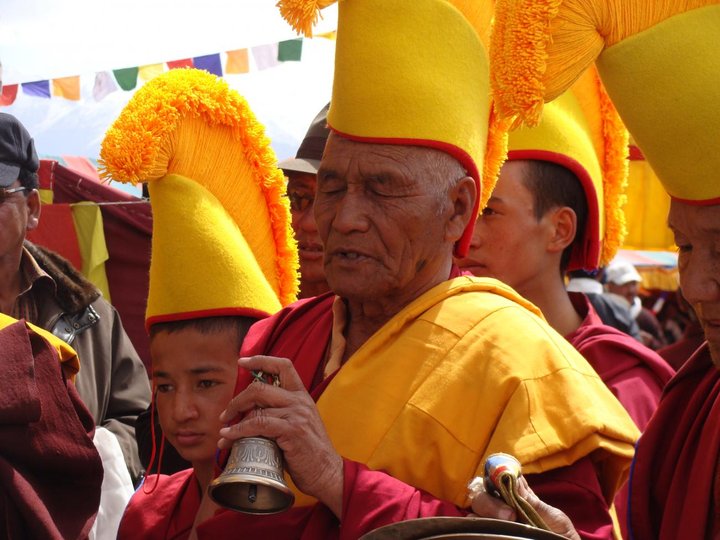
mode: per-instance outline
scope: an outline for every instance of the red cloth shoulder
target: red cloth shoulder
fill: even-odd
[[[656,408],[664,388],[675,372],[662,357],[630,336],[612,327],[603,324],[585,295],[578,293],[569,293],[573,305],[580,316],[584,317],[583,324],[574,332],[565,337],[588,361],[629,413],[641,431],[643,430]]]
[[[0,537],[21,538],[67,539],[84,538],[89,533],[99,506],[103,471],[101,459],[92,441],[95,426],[91,415],[80,399],[73,385],[64,379],[56,350],[40,336],[28,330],[24,322],[20,321],[0,330],[0,348],[3,352],[3,377],[0,386],[0,517]]]
[[[149,475],[130,500],[122,518],[117,539],[138,540],[181,540],[189,536],[200,502],[199,488],[192,468],[170,475]],[[146,493],[145,489],[149,490],[154,487],[150,493]]]
[[[638,443],[630,478],[630,506],[629,511],[632,539],[652,538],[667,540],[680,538],[692,540],[718,537],[720,525],[720,511],[719,502],[714,495],[720,451],[720,371],[713,365],[707,344],[698,350],[667,386],[657,410]]]
[[[253,324],[245,338],[240,352],[241,356],[267,355],[287,358],[292,361],[306,388],[310,388],[318,364],[324,357],[325,348],[329,342],[333,319],[332,306],[335,297],[331,292],[320,296],[301,300],[283,309],[274,315]],[[235,391],[236,395],[250,383],[250,373],[240,369]]]

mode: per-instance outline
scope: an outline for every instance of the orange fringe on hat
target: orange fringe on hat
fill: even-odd
[[[479,207],[480,213],[485,208],[497,182],[500,170],[507,158],[508,146],[508,130],[511,122],[507,119],[501,119],[491,105],[490,111],[487,141],[481,180],[482,189]]]
[[[285,197],[285,182],[283,172],[276,168],[277,160],[262,126],[256,119],[244,98],[230,88],[225,81],[204,71],[192,69],[178,69],[167,73],[144,86],[134,97],[108,131],[102,145],[99,171],[101,178],[134,184],[163,177],[171,167],[178,167],[178,163],[168,163],[168,156],[172,155],[172,145],[184,143],[176,134],[184,117],[203,121],[188,123],[187,129],[194,130],[201,129],[204,124],[211,126],[226,126],[237,144],[237,150],[244,152],[258,182],[270,215],[273,238],[277,252],[275,272],[279,289],[278,298],[283,306],[295,300],[298,288],[297,272],[298,258],[290,222],[288,201]],[[207,167],[211,164],[188,160],[182,163],[182,174],[192,178],[205,178],[204,183],[218,199],[222,200],[228,213],[240,222],[243,215],[244,196],[243,187],[208,173]],[[196,146],[209,143],[201,137],[187,143]],[[224,152],[228,159],[232,159],[232,152]]]
[[[515,124],[537,125],[544,102],[552,100],[570,87],[603,50],[672,16],[714,3],[718,0],[655,0],[643,2],[631,2],[627,0],[496,0],[496,17],[491,38],[491,79],[497,109],[503,117],[516,117]],[[566,30],[551,40],[553,29],[561,26]]]
[[[593,70],[600,101],[601,117],[604,143],[605,147],[604,160],[602,164],[604,200],[605,230],[600,258],[600,266],[606,266],[615,256],[618,250],[622,246],[627,234],[626,220],[624,210],[627,200],[627,189],[629,165],[628,160],[629,146],[628,133],[619,115],[605,89],[596,70]]]
[[[321,16],[320,10],[336,2],[338,0],[279,0],[276,5],[279,9],[282,16],[298,34],[302,34],[308,37],[312,37],[312,28]]]

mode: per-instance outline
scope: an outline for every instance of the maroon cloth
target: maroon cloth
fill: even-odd
[[[105,266],[108,279],[112,304],[118,311],[123,322],[123,326],[149,373],[150,369],[149,338],[145,329],[145,312],[149,282],[149,271],[152,229],[152,216],[150,204],[119,190],[98,182],[57,163],[53,170],[53,194],[55,203],[71,203],[81,201],[90,201],[98,203],[126,203],[101,206],[105,236],[109,257]]]
[[[577,313],[583,318],[582,324],[576,331],[565,337],[588,361],[627,411],[640,430],[643,431],[657,407],[664,387],[674,374],[674,370],[654,351],[639,342],[629,335],[603,323],[587,296],[581,293],[570,292],[569,296]],[[627,537],[628,484],[626,483],[617,493],[614,502],[623,537]]]
[[[576,311],[583,319],[582,325],[574,332],[565,337],[588,361],[628,412],[640,430],[644,429],[657,406],[664,387],[675,373],[666,361],[655,352],[623,332],[604,324],[584,294],[580,293],[568,293]]]
[[[128,503],[119,527],[118,540],[154,540],[158,539],[179,540],[188,538],[201,500],[197,481],[192,468],[171,475],[149,475]]]
[[[677,372],[705,341],[704,332],[700,323],[694,318],[686,328],[681,339],[674,343],[658,350],[658,354],[664,358]]]
[[[630,482],[630,517],[631,537],[637,540],[651,539],[668,540],[696,540],[720,537],[720,507],[718,469],[718,457],[720,453],[720,371],[713,365],[708,347],[704,345],[694,355],[667,386],[655,415],[638,442]]]
[[[78,539],[86,537],[93,523],[99,506],[103,471],[101,459],[92,441],[94,425],[91,415],[82,403],[73,386],[64,379],[56,352],[42,337],[28,330],[22,321],[0,329],[0,348],[3,352],[3,374],[0,395],[0,539]]]

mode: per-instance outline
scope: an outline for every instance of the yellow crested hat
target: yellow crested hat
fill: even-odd
[[[544,103],[557,97],[594,61],[610,96],[627,127],[671,197],[694,204],[720,204],[720,184],[717,180],[720,158],[717,150],[720,128],[720,0],[497,0],[495,24],[491,43],[492,82],[497,109],[503,117],[517,116],[519,122],[537,123]]]
[[[175,69],[158,76],[139,89],[106,134],[101,150],[101,174],[102,178],[132,183],[147,182],[153,211],[153,236],[146,327],[161,322],[224,315],[263,317],[275,312],[295,299],[297,291],[297,254],[290,226],[289,206],[284,196],[285,182],[262,126],[256,119],[245,100],[221,79],[204,71],[192,69]]]
[[[540,123],[535,127],[522,127],[510,132],[508,144],[508,160],[529,159],[553,162],[570,170],[579,180],[585,193],[588,207],[588,218],[585,230],[577,233],[582,236],[582,242],[577,243],[569,259],[568,270],[593,269],[606,265],[614,257],[626,234],[625,217],[622,208],[625,203],[628,172],[628,133],[605,91],[595,68],[591,67],[562,95],[545,106]]]
[[[476,203],[476,210],[488,200],[506,151],[506,127],[497,122],[492,110],[490,98],[487,48],[493,7],[492,0],[414,0],[405,2],[388,0],[342,0],[339,4],[334,80],[328,123],[331,129],[342,136],[362,142],[424,146],[444,151],[458,160],[478,184],[479,199]],[[326,0],[279,0],[280,12],[298,30],[308,34],[318,14],[317,10],[334,2]],[[456,254],[463,255],[469,245],[474,223],[470,223],[456,247]]]

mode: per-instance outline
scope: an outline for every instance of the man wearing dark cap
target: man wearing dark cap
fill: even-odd
[[[319,295],[329,291],[323,266],[323,248],[312,211],[317,181],[316,177],[329,132],[327,121],[328,103],[317,115],[312,122],[294,158],[290,158],[280,162],[277,167],[282,169],[288,179],[287,193],[290,203],[293,230],[297,241],[300,265],[300,289],[299,298],[306,298]]]
[[[136,477],[141,473],[134,433],[136,416],[148,406],[150,394],[149,383],[144,367],[123,328],[118,313],[100,296],[100,292],[64,259],[55,253],[30,243],[26,239],[27,232],[38,227],[40,216],[40,197],[37,189],[39,161],[32,138],[23,125],[12,115],[0,113],[0,312],[17,319],[23,319],[51,332],[74,348],[82,362],[82,369],[76,381],[77,391],[93,417],[96,425],[105,427],[117,437],[131,476]]]

